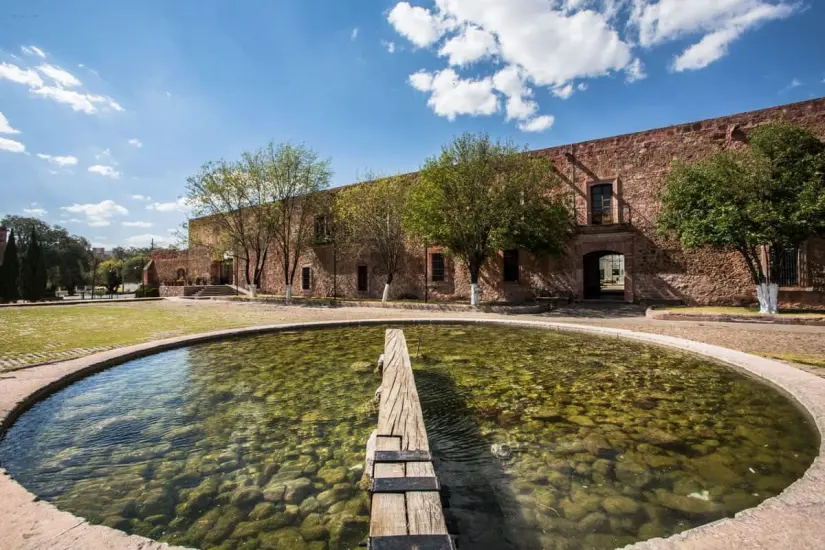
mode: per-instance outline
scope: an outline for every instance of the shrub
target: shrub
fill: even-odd
[[[155,287],[148,287],[141,285],[135,290],[135,298],[155,298],[160,297],[159,289]]]

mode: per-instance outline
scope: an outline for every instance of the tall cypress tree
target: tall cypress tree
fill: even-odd
[[[42,248],[38,242],[36,232],[32,230],[31,237],[23,260],[21,272],[21,292],[23,299],[33,302],[39,301],[44,297],[47,283],[47,275]]]
[[[13,302],[20,299],[19,291],[20,265],[18,255],[14,230],[12,230],[5,248],[3,256],[3,261],[0,265],[0,299],[4,301]]]

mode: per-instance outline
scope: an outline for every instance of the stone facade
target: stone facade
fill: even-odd
[[[736,254],[713,249],[687,250],[655,231],[663,180],[674,159],[693,161],[706,158],[727,148],[744,146],[749,131],[759,124],[782,121],[804,126],[825,139],[825,98],[713,119],[535,151],[552,159],[576,212],[578,226],[562,257],[537,258],[521,250],[518,254],[518,281],[504,282],[504,253],[500,253],[480,275],[483,300],[519,302],[537,296],[561,295],[577,299],[593,297],[593,269],[598,273],[599,258],[608,252],[624,255],[624,300],[645,303],[667,301],[701,305],[711,304],[730,305],[754,302],[754,291],[743,260]],[[309,247],[300,260],[293,284],[293,295],[320,297],[336,296],[352,298],[380,298],[385,280],[370,254],[353,254],[325,245]],[[446,255],[444,281],[432,282],[432,255],[441,250],[410,244],[401,273],[392,284],[392,298],[423,299],[425,294],[433,300],[468,299],[470,290],[467,268]],[[190,221],[191,250],[168,255],[157,251],[155,257],[161,281],[169,281],[178,268],[214,272],[219,238],[208,217]],[[825,307],[825,239],[812,239],[805,245],[800,262],[799,287],[783,288],[780,295],[785,305]],[[262,292],[268,294],[284,293],[283,270],[274,254],[263,271]],[[612,198],[599,214],[591,207],[595,193],[607,191]],[[367,290],[358,290],[358,269],[367,269]],[[309,267],[309,289],[302,288],[302,270]],[[243,274],[243,266],[237,265],[233,271]]]

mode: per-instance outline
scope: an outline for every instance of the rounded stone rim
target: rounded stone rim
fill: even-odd
[[[718,346],[673,337],[614,328],[545,321],[448,317],[430,318],[423,317],[325,321],[288,323],[222,330],[178,337],[119,348],[76,359],[14,371],[12,377],[0,377],[0,388],[20,385],[6,403],[0,396],[0,437],[27,410],[37,402],[78,380],[134,359],[181,347],[231,338],[289,331],[384,325],[457,324],[487,324],[516,326],[609,336],[686,351],[719,361],[782,392],[808,416],[815,426],[819,437],[819,453],[805,474],[790,485],[780,494],[738,514],[664,538],[655,538],[624,547],[635,550],[651,550],[685,548],[758,548],[771,547],[820,548],[825,542],[825,379],[776,361]],[[16,548],[132,548],[136,549],[179,548],[136,535],[132,535],[101,525],[93,525],[36,497],[0,468],[0,515],[6,519],[0,529],[0,538]]]

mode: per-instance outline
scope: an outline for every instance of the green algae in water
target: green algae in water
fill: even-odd
[[[778,493],[805,472],[816,453],[817,439],[806,418],[779,393],[717,364],[656,347],[574,334],[511,327],[409,326],[405,328],[439,478],[449,489],[448,521],[465,548],[610,548],[657,536],[665,536],[736,513]],[[355,548],[368,531],[368,497],[360,483],[365,442],[376,421],[370,398],[379,381],[371,368],[383,347],[384,328],[371,327],[278,334],[197,346],[137,360],[72,385],[25,413],[0,444],[0,462],[21,484],[60,507],[95,522],[172,543],[202,548],[252,549],[256,548],[321,549]]]

